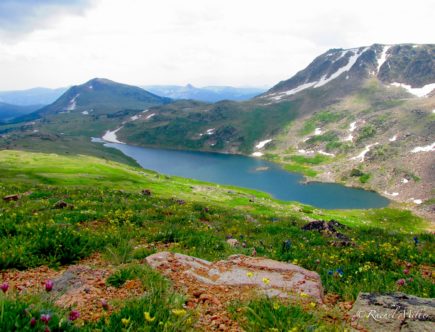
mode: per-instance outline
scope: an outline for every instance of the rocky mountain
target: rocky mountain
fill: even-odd
[[[146,90],[161,96],[168,97],[172,99],[191,99],[211,103],[226,100],[241,101],[250,99],[265,92],[266,88],[259,88],[255,87],[249,88],[242,88],[226,86],[210,86],[201,88],[195,87],[190,84],[185,86],[169,85],[162,85],[142,86]]]
[[[376,190],[390,198],[407,204],[418,205],[427,211],[431,211],[432,189],[435,183],[434,155],[435,147],[435,45],[375,45],[346,50],[333,49],[316,58],[309,66],[289,79],[281,82],[256,99],[263,104],[278,104],[286,102],[298,104],[299,116],[277,135],[262,136],[272,140],[259,154],[266,154],[292,168],[308,167],[312,172],[307,171],[317,180],[339,182]]]
[[[435,74],[435,45],[414,45],[410,44],[396,45],[383,45],[375,44],[369,47],[363,47],[351,49],[332,49],[316,58],[309,66],[289,79],[278,83],[261,97],[276,101],[284,99],[303,91],[317,89],[322,87],[326,89],[331,87],[331,83],[338,88],[332,96],[343,96],[361,86],[365,79],[376,77],[383,84],[403,87],[412,94],[419,96],[427,94],[435,88],[434,80]]]
[[[53,103],[42,109],[38,112],[40,115],[54,113],[78,111],[84,111],[93,112],[97,114],[106,114],[128,108],[142,108],[153,105],[165,104],[170,102],[170,98],[161,97],[153,94],[138,87],[118,83],[107,79],[95,78],[81,85],[71,87],[60,97]]]

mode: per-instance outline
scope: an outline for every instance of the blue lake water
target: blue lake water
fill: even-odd
[[[254,189],[269,193],[275,198],[287,201],[296,201],[322,208],[331,209],[361,209],[385,207],[389,204],[389,200],[376,193],[360,189],[350,188],[338,184],[328,183],[302,183],[303,179],[301,175],[285,171],[277,164],[255,158],[237,155],[222,154],[137,147],[124,144],[106,143],[105,146],[115,148],[121,151],[126,155],[136,160],[143,168],[152,170],[165,174],[178,176],[222,184]],[[260,168],[267,168],[267,170],[257,170]]]

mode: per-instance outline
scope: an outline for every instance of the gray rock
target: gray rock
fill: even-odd
[[[222,285],[236,287],[240,287],[247,286],[257,290],[261,294],[286,298],[298,296],[305,292],[307,300],[323,303],[323,289],[320,278],[318,274],[295,265],[265,258],[236,255],[231,256],[226,260],[219,261],[214,263],[193,257],[176,253],[164,252],[160,252],[146,257],[147,263],[164,274],[175,279],[180,280],[180,275],[184,276],[186,280],[193,279],[197,282],[204,284],[204,288],[208,285]]]
[[[235,247],[239,246],[239,241],[237,239],[231,238],[226,241],[231,247]]]
[[[428,298],[421,298],[401,293],[397,293],[381,295],[366,293],[360,293],[350,312],[353,322],[353,327],[358,329],[363,328],[372,331],[394,332],[399,331],[414,331],[418,332],[427,331],[435,331],[435,300]]]

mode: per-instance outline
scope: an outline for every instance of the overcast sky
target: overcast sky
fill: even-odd
[[[318,55],[330,48],[347,48],[382,43],[435,43],[435,0],[393,1],[371,0],[362,1],[336,0],[305,0],[301,1],[281,0],[162,0],[154,1],[126,0],[0,0],[0,90],[23,89],[37,86],[58,87],[82,83],[94,77],[104,77],[120,82],[139,85],[154,84],[173,84],[253,86],[273,85],[302,69]]]

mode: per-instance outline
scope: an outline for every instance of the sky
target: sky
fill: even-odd
[[[129,84],[140,85],[168,84],[204,86],[211,85],[254,86],[271,86],[290,77],[306,66],[317,56],[331,48],[347,48],[370,45],[374,43],[390,44],[401,43],[435,43],[435,0],[394,1],[306,0],[302,1],[280,0],[101,0],[0,0],[0,90],[12,90],[36,87],[63,87],[82,83],[94,77],[102,77]]]

